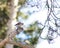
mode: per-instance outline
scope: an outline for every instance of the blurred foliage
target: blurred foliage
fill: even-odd
[[[23,18],[21,19],[28,19],[28,15],[27,15],[24,13],[19,11],[18,10],[16,19],[18,19],[19,16]]]
[[[23,31],[26,33],[31,33],[35,31],[36,31],[41,34],[41,30],[42,30],[38,25],[37,21],[35,21],[35,22],[29,25],[29,28],[28,26],[26,30]]]
[[[26,0],[19,0],[19,5],[21,5],[25,4]]]
[[[32,45],[36,44],[40,35],[42,30],[38,25],[37,21],[33,22],[35,23],[30,24],[28,28],[26,28],[28,29],[23,32],[27,35],[30,35],[32,37],[28,39],[31,43]]]
[[[0,5],[2,3],[6,3],[8,1],[6,0],[0,0]]]
[[[2,36],[6,34],[7,33],[3,33],[6,32],[7,28],[7,25],[6,25],[9,19],[8,15],[6,13],[5,7],[2,11],[0,8],[0,38],[4,38],[6,36]]]
[[[14,48],[21,48],[23,47],[19,47],[14,45]]]
[[[30,43],[33,45],[37,44],[38,39],[37,35],[36,37],[32,38],[29,39]]]

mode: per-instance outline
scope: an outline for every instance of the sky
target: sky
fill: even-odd
[[[45,6],[45,1],[47,0],[43,0],[41,1],[42,5],[41,3],[42,6],[39,10],[39,12],[38,9],[35,7],[30,8],[30,6],[26,7],[27,8],[22,8],[21,11],[27,14],[29,14],[29,17],[26,21],[22,20],[23,21],[25,26],[26,26],[32,23],[37,20],[37,21],[42,23],[44,25],[45,22],[47,18],[47,13],[48,13],[46,8],[44,8]],[[54,40],[52,44],[49,44],[48,41],[43,39],[39,38],[37,44],[36,43],[36,48],[60,48],[60,36],[58,35],[59,36],[55,39]],[[43,38],[46,37],[48,29],[46,28],[45,28],[41,35]],[[25,36],[22,32],[19,36],[20,37],[27,39],[25,38],[27,38],[26,35]],[[60,10],[60,9],[58,9],[56,10],[55,8],[55,13],[59,12],[57,11],[59,10]],[[38,11],[38,12],[31,13],[34,11]],[[60,15],[60,14],[57,16],[58,18]],[[53,24],[50,25],[53,26]],[[20,17],[19,20],[21,19]],[[20,35],[22,34],[23,36]],[[35,1],[36,1],[37,0],[35,0]],[[58,1],[59,3],[59,0]],[[44,2],[43,3],[43,1],[44,1]]]

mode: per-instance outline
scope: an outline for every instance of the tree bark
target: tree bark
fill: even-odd
[[[13,26],[17,23],[16,22],[17,10],[19,9],[15,8],[18,6],[18,0],[11,0],[9,1],[10,0],[7,1],[8,5],[7,3],[8,8],[9,16],[10,19],[7,24],[8,28],[7,35],[8,37],[11,33],[12,32],[15,30],[15,26]],[[5,48],[13,48],[13,45],[11,44],[6,44]]]

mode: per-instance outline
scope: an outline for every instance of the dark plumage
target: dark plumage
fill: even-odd
[[[18,22],[15,26],[18,28],[16,30],[17,32],[18,35],[23,29],[22,25],[24,24],[20,22]]]

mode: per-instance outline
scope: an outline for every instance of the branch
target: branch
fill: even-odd
[[[0,48],[1,48],[10,40],[6,37],[5,39],[0,42]]]
[[[11,41],[8,43],[13,44],[20,47],[25,48],[34,48],[34,46],[25,44],[20,43],[22,42],[17,42]]]
[[[23,44],[20,42],[16,42],[10,39],[13,38],[14,38],[15,34],[16,36],[16,31],[12,32],[11,32],[9,36],[7,36],[4,40],[0,42],[0,48],[4,46],[4,45],[8,43],[11,44],[24,48],[35,48],[31,45]]]
[[[11,35],[11,32],[10,35],[5,38],[5,39],[0,42],[0,48],[1,48],[8,43],[11,39],[12,38],[16,35],[16,30],[15,33],[13,31]]]

